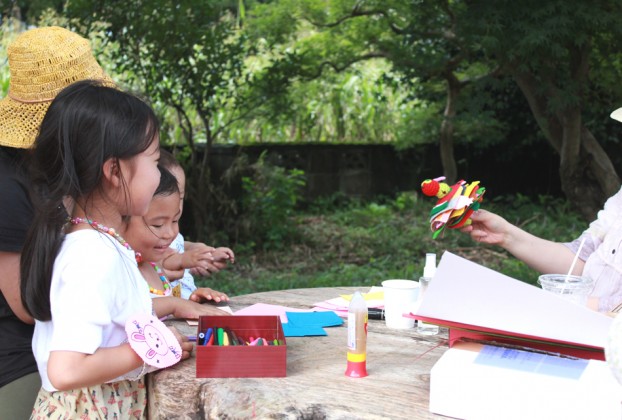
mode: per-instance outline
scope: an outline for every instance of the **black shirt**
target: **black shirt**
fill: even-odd
[[[28,195],[27,184],[22,172],[22,159],[25,151],[0,146],[0,252],[20,252],[24,244],[27,230],[33,216],[33,210]],[[12,311],[3,294],[0,292],[0,387],[37,370],[37,366],[32,351],[32,337],[35,326],[22,323]],[[3,275],[1,267],[0,275]]]

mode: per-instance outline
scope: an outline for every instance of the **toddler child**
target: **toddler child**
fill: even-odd
[[[225,315],[226,313],[210,305],[205,306],[190,300],[182,299],[179,295],[175,296],[174,289],[181,286],[172,287],[167,277],[161,268],[163,259],[177,252],[169,247],[178,232],[179,208],[179,191],[176,179],[169,171],[160,166],[160,181],[147,212],[144,216],[131,217],[123,233],[124,237],[140,255],[138,266],[149,287],[152,298],[157,298],[156,306],[162,310],[164,304],[167,309],[163,311],[157,311],[159,315],[173,314],[175,317],[196,318],[201,315]],[[205,266],[212,258],[211,253],[204,250],[201,252],[190,252],[178,255],[177,262],[180,268],[200,266]],[[220,299],[228,300],[226,295],[208,288],[205,292]]]
[[[212,300],[219,302],[229,298],[210,293],[212,289],[196,287],[192,273],[204,276],[217,272],[226,267],[228,262],[235,263],[235,256],[232,250],[226,247],[213,248],[202,243],[184,241],[183,235],[178,232],[171,246],[177,252],[164,259],[163,266],[173,280],[172,285],[181,287],[181,297],[199,302],[206,300]],[[172,173],[176,179],[180,191],[179,216],[183,213],[183,203],[185,196],[185,174],[182,167],[171,153],[163,149],[161,149],[160,165]],[[191,267],[186,266],[182,271],[178,260],[186,253],[202,253],[207,251],[208,259],[211,253],[211,259],[207,260],[202,264]]]

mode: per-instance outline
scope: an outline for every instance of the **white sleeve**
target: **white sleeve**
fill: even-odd
[[[591,222],[588,228],[583,232],[581,236],[573,241],[563,244],[573,252],[573,254],[577,252],[582,241],[584,245],[579,256],[584,262],[602,244],[606,235],[611,231],[613,227],[617,225],[622,217],[622,189],[617,193],[610,197],[606,202],[602,210],[597,213],[597,219]]]
[[[622,189],[617,193],[610,197],[606,202],[603,209],[598,212],[597,219],[592,222],[586,232],[601,241],[602,241],[606,234],[611,230],[612,226],[618,222],[622,216]]]

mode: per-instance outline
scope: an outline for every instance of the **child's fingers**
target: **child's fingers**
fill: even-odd
[[[202,267],[210,272],[211,274],[216,273],[225,268],[227,265],[226,261],[215,261],[211,263],[207,262],[205,262],[202,266]]]
[[[219,249],[213,252],[213,260],[216,261],[229,261],[233,262],[234,260],[234,256],[232,252],[226,251]]]
[[[187,338],[185,342],[180,343],[182,351],[182,355],[181,359],[184,360],[189,358],[193,350],[194,346],[192,342],[187,341]]]
[[[199,276],[206,277],[210,275],[211,273],[207,270],[202,267],[198,266],[191,269],[190,268],[190,273],[195,276]]]
[[[224,247],[220,247],[215,250],[222,252],[227,255],[228,258],[233,261],[235,257],[234,253],[230,248]]]
[[[199,288],[194,291],[190,297],[190,299],[194,301],[199,302],[206,300],[212,300],[216,302],[224,301],[228,301],[229,297],[224,293],[214,290],[210,288]]]
[[[229,301],[229,298],[227,294],[220,292],[216,292],[215,290],[215,293],[219,294],[219,297],[220,301]]]

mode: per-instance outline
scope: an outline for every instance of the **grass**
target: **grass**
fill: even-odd
[[[393,200],[380,200],[374,203],[348,203],[339,207],[326,203],[319,203],[294,218],[301,240],[284,247],[280,250],[253,251],[243,246],[235,246],[236,264],[210,277],[196,280],[197,284],[225,292],[231,296],[273,290],[333,286],[365,286],[380,285],[381,281],[392,278],[417,279],[422,273],[426,252],[435,252],[439,259],[444,251],[449,251],[515,278],[534,284],[539,274],[500,248],[474,243],[468,235],[454,230],[446,230],[441,238],[432,239],[427,216],[433,205],[433,200],[413,193],[405,193]],[[538,236],[557,241],[572,241],[588,226],[565,200],[548,197],[530,198],[518,195],[484,202],[483,208],[498,213],[514,224]]]

